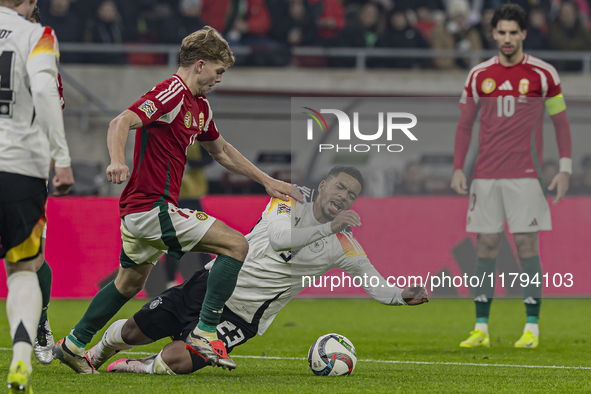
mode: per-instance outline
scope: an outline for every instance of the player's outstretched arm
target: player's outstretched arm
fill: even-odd
[[[411,306],[415,305],[419,305],[424,303],[429,302],[428,294],[426,288],[422,286],[409,286],[404,289],[402,293],[402,297],[406,304]]]
[[[284,201],[289,201],[289,195],[300,202],[304,202],[303,196],[297,187],[273,178],[259,169],[248,160],[237,150],[220,136],[215,141],[201,141],[202,145],[215,160],[230,171],[247,177],[264,186],[268,194],[273,197],[278,198]]]
[[[129,130],[138,128],[142,126],[142,122],[138,115],[129,110],[125,111],[112,120],[109,125],[107,137],[107,142],[111,163],[106,169],[107,181],[117,184],[123,183],[130,175],[129,169],[126,164],[125,155],[125,148],[128,138]]]

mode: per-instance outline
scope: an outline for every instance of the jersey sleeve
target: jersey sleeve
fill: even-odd
[[[466,155],[469,148],[473,124],[476,118],[478,111],[478,94],[475,81],[476,75],[474,68],[469,74],[465,84],[463,92],[458,106],[461,111],[456,131],[454,143],[454,170],[459,169],[463,169]]]
[[[184,86],[175,78],[169,78],[155,86],[154,88],[145,94],[127,109],[137,114],[140,118],[144,126],[156,121],[161,121],[167,123],[171,123],[180,111],[184,98]]]
[[[206,106],[206,113],[205,118],[206,116],[205,122],[203,128],[203,132],[198,135],[197,138],[198,141],[213,141],[217,139],[220,135],[214,120],[213,119],[213,110],[212,110],[208,100],[206,98],[202,98],[202,99]]]
[[[30,79],[34,75],[41,72],[48,72],[55,78],[57,78],[58,72],[57,68],[60,54],[58,40],[52,28],[39,26],[39,28],[34,30],[30,39],[30,50],[26,65],[27,72]]]
[[[371,263],[360,244],[355,238],[351,232],[344,232],[336,234],[343,251],[344,257],[339,267],[353,277],[353,280],[361,280],[361,285],[367,293],[371,295],[375,300],[383,304],[390,305],[407,305],[402,298],[403,290],[388,282],[383,277]]]
[[[266,212],[268,219],[268,224],[267,228],[268,232],[269,242],[274,251],[279,251],[298,250],[332,234],[331,226],[331,222],[310,227],[300,228],[296,228],[292,224],[292,208],[295,212],[297,202],[291,198],[287,202],[273,197]]]

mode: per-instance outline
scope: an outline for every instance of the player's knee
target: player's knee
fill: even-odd
[[[538,249],[537,234],[516,234],[514,237],[515,245],[518,252],[519,258],[528,258],[536,256],[539,254]]]
[[[249,245],[244,236],[240,233],[236,233],[231,239],[227,248],[228,250],[227,255],[231,257],[240,261],[244,261],[245,260],[249,250]]]
[[[499,247],[500,241],[500,236],[497,234],[488,234],[484,235],[479,235],[477,243],[477,253],[478,257],[483,258],[496,258],[498,254]]]

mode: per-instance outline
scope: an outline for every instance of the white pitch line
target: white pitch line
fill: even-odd
[[[364,359],[357,360],[363,362],[394,364],[411,364],[424,365],[447,366],[467,366],[490,367],[528,368],[533,369],[553,369],[576,370],[591,370],[591,367],[579,366],[544,365],[525,365],[503,364],[479,363],[444,362],[413,361],[403,360],[386,360]],[[304,357],[290,357],[268,356],[242,355],[233,355],[232,358],[258,359],[269,360],[292,360],[305,361],[308,359]],[[153,352],[130,351],[122,351],[118,354],[141,355],[149,355],[156,354]],[[0,351],[11,351],[13,348],[0,348]]]

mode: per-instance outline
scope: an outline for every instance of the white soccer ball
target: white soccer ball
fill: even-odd
[[[326,376],[339,376],[350,375],[354,369],[357,361],[356,349],[350,340],[343,336],[338,334],[333,333],[321,336],[311,346],[308,353],[308,360],[310,368],[315,375]]]

